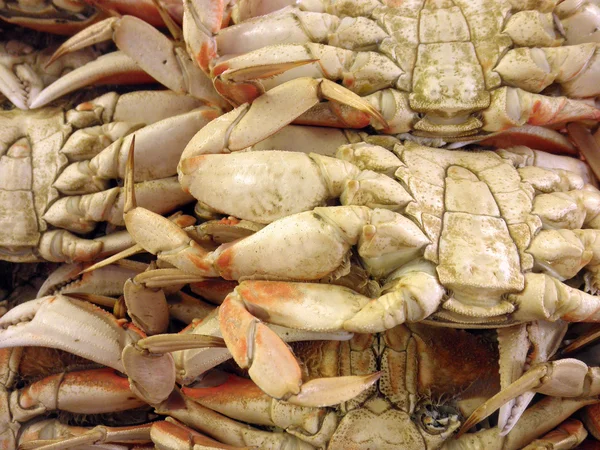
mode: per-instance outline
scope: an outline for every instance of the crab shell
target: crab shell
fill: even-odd
[[[127,157],[128,144],[123,145],[135,131],[148,150],[146,158],[149,169],[138,177],[144,202],[153,209],[165,213],[189,201],[190,197],[181,191],[175,176],[177,162],[185,144],[194,132],[218,114],[216,110],[199,108],[201,102],[165,91],[124,94],[110,93],[79,105],[75,109],[49,108],[33,111],[0,111],[0,258],[14,262],[55,261],[87,261],[101,254],[109,254],[132,245],[131,240],[124,231],[94,240],[75,236],[93,231],[97,223],[105,221],[115,226],[123,225],[123,198],[118,187],[110,188],[111,180],[119,177],[119,158]],[[156,192],[162,192],[161,202],[156,202]],[[173,152],[169,158],[164,152],[164,147]],[[166,127],[172,133],[163,133]],[[162,105],[158,109],[149,105]]]

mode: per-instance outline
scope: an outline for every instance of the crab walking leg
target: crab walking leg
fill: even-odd
[[[581,398],[597,396],[600,394],[600,367],[589,367],[584,363],[578,360],[568,358],[537,365],[530,369],[520,378],[477,408],[463,425],[462,430],[467,430],[489,416],[502,405],[511,399],[530,391],[550,396],[568,398]]]
[[[600,322],[600,297],[588,294],[578,289],[573,288],[556,279],[549,275],[537,273],[525,273],[525,288],[521,293],[508,295],[509,301],[515,304],[515,311],[512,315],[515,320],[522,322],[527,322],[533,320],[556,320],[560,319],[570,322]]]
[[[587,42],[600,42],[600,34],[598,31],[598,25],[600,25],[600,6],[594,2],[589,1],[565,1],[558,4],[554,11],[560,21],[566,40],[567,44],[577,44]]]
[[[110,427],[101,425],[93,428],[87,428],[62,424],[56,419],[49,419],[28,424],[21,429],[19,440],[19,448],[23,450],[35,449],[56,450],[66,449],[81,446],[87,446],[114,443],[128,445],[151,443],[151,428],[153,424],[146,424],[134,426]]]
[[[250,101],[276,86],[292,78],[302,77],[323,78],[335,81],[341,81],[343,85],[359,95],[369,95],[380,89],[396,87],[397,81],[405,72],[388,57],[375,52],[358,52],[320,44],[309,43],[305,44],[280,44],[276,53],[271,47],[265,47],[232,58],[215,65],[211,72],[214,78],[215,87],[219,93],[235,104],[239,104]]]
[[[241,447],[249,447],[270,450],[279,450],[283,448],[291,448],[299,450],[315,450],[313,446],[292,435],[285,433],[259,430],[231,419],[201,405],[177,391],[174,391],[170,398],[158,405],[155,410],[159,414],[167,415],[198,431],[226,444]]]
[[[328,428],[329,422],[337,423],[337,418],[325,417],[336,413],[323,408],[319,408],[300,406],[277,400],[267,395],[254,383],[250,380],[226,373],[216,373],[211,381],[217,383],[222,380],[222,384],[203,386],[198,383],[191,387],[186,387],[181,390],[183,394],[204,406],[236,420],[257,425],[281,428],[293,434],[304,438],[313,445],[320,447],[326,445],[331,436],[333,430]]]
[[[587,268],[593,277],[597,276],[600,263],[600,230],[595,229],[575,230],[541,230],[532,241],[527,252],[534,256],[537,267],[543,271],[561,280],[572,279],[582,268]]]
[[[456,439],[446,441],[443,448],[447,450],[471,450],[475,449],[498,450],[514,450],[521,449],[537,438],[552,430],[566,420],[574,413],[585,406],[598,403],[598,397],[578,399],[547,397],[541,400],[527,410],[512,432],[506,437],[500,436],[498,427],[473,433],[466,433]]]
[[[220,111],[213,108],[201,107],[191,111],[169,117],[146,126],[135,132],[137,161],[135,181],[146,181],[174,176],[177,172],[177,165],[188,142],[195,134],[212,120],[220,115]],[[61,193],[71,195],[92,193],[107,189],[111,180],[117,178],[124,178],[127,159],[133,137],[133,133],[116,140],[98,154],[91,159],[72,163],[57,178],[54,185]],[[71,155],[67,155],[72,161]]]
[[[108,235],[93,239],[87,239],[81,238],[65,230],[53,230],[42,234],[38,249],[40,256],[47,261],[58,262],[90,261],[96,258],[110,255],[121,251],[131,247],[134,243],[127,232],[116,232]]]
[[[72,264],[64,264],[50,274],[46,279],[40,288],[36,296],[37,298],[52,295],[56,293],[66,294],[87,293],[93,293],[106,296],[117,296],[122,294],[123,290],[123,285],[127,279],[135,276],[147,268],[147,264],[130,261],[121,263],[107,266],[92,272],[81,273],[89,264],[80,263]]]
[[[549,97],[528,92],[518,88],[502,87],[492,92],[491,105],[482,112],[484,124],[482,128],[484,131],[495,132],[527,124],[544,126],[584,120],[600,120],[600,110],[581,101],[568,99],[567,97]]]
[[[125,194],[122,188],[117,187],[106,191],[78,196],[64,197],[53,203],[44,215],[44,220],[53,225],[78,233],[86,233],[93,231],[98,222],[106,222],[120,226],[124,225],[123,217]],[[176,177],[142,182],[136,186],[136,192],[141,205],[159,214],[164,214],[172,211],[192,201],[194,197],[181,190]]]
[[[501,389],[505,389],[523,375],[524,371],[533,365],[546,362],[551,356],[555,354],[567,330],[567,324],[562,321],[551,322],[545,321],[534,321],[534,322],[498,329],[498,340]],[[499,411],[498,426],[502,431],[501,435],[506,435],[515,425],[535,395],[534,391],[528,391],[503,405]]]
[[[595,43],[573,46],[544,48],[538,49],[524,48],[512,49],[501,59],[495,69],[507,84],[532,92],[538,93],[554,82],[561,84],[563,95],[574,98],[596,97],[600,92],[596,81],[600,68],[600,51]]]
[[[50,411],[59,410],[84,414],[92,414],[126,410],[140,407],[144,405],[144,401],[132,395],[127,379],[122,377],[112,369],[96,369],[51,375],[22,389],[13,391],[10,395],[10,405],[13,418],[18,421],[23,422]]]
[[[302,77],[290,81],[272,89],[250,104],[244,104],[213,121],[199,131],[186,146],[181,158],[182,162],[201,155],[208,154],[228,153],[246,148],[261,141],[292,122],[302,114],[325,99],[353,108],[355,112],[348,114],[347,121],[355,121],[355,127],[363,127],[369,124],[370,119],[385,124],[385,121],[373,106],[355,94],[326,79],[317,79]]]
[[[159,449],[168,450],[192,450],[199,449],[216,450],[220,449],[229,450],[250,450],[251,447],[228,446],[211,439],[173,419],[168,416],[164,421],[154,422],[151,427],[150,434],[152,441]]]
[[[533,214],[537,214],[540,218],[545,228],[553,228],[558,229],[563,228],[572,229],[585,228],[600,229],[600,192],[590,184],[581,189],[563,192],[556,192],[548,194],[541,194],[535,197],[534,202]]]
[[[588,435],[587,431],[583,425],[579,420],[569,419],[561,424],[560,426],[523,448],[523,450],[535,450],[541,448],[550,448],[553,450],[566,450],[575,448],[585,440]]]
[[[136,65],[163,85],[178,93],[187,93],[208,103],[226,107],[225,103],[215,91],[209,78],[190,58],[184,49],[178,46],[149,24],[132,16],[124,16],[120,18],[109,18],[88,27],[62,44],[50,60],[53,61],[65,54],[97,43],[112,39],[124,55],[111,56],[101,63],[97,63],[91,67],[84,66],[68,74],[57,89],[50,85],[38,95],[33,107],[38,107],[71,91],[69,84],[75,80],[88,79],[91,83],[96,78],[114,74],[112,67],[116,64],[112,59],[116,58],[125,68],[118,73],[127,73]],[[75,88],[81,87],[81,83],[76,83]]]

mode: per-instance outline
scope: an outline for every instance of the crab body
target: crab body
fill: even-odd
[[[122,224],[122,196],[118,187],[110,188],[110,180],[119,177],[119,156],[123,140],[131,139],[130,133],[136,130],[148,149],[148,170],[137,179],[143,184],[147,200],[155,204],[151,208],[166,212],[188,202],[191,198],[181,190],[175,176],[177,162],[185,144],[196,130],[220,113],[209,108],[199,108],[199,101],[166,92],[139,92],[121,96],[111,93],[82,104],[71,110],[52,108],[26,112],[15,110],[0,113],[1,130],[0,135],[0,218],[0,258],[16,262],[89,260],[104,251],[113,252],[132,244],[123,232],[96,240],[83,239],[72,233],[81,234],[92,232],[97,223],[105,221],[117,226]],[[164,154],[157,138],[174,153],[169,157]],[[151,201],[157,191],[163,192],[162,202]],[[156,110],[149,105],[161,103],[161,109]],[[165,128],[174,131],[171,135],[163,133]]]
[[[283,8],[281,3],[257,5],[261,13],[270,13],[224,29],[196,49],[197,58],[214,79],[217,90],[234,104],[250,101],[282,82],[301,76],[332,79],[363,96],[382,112],[390,126],[382,128],[391,133],[408,132],[420,136],[457,140],[472,136],[483,137],[488,134],[527,124],[554,127],[571,120],[597,119],[598,112],[566,99],[593,97],[598,94],[597,83],[598,54],[595,33],[589,31],[589,21],[594,19],[595,5],[569,2],[529,2],[523,5],[516,2],[483,0],[430,1],[416,0],[397,4],[374,1],[349,2],[345,1],[297,3],[294,8]],[[550,98],[537,94],[553,83],[558,83],[564,96],[550,108],[540,106]],[[233,17],[248,18],[242,3]],[[260,13],[250,7],[251,15]],[[553,14],[560,18],[554,23]]]

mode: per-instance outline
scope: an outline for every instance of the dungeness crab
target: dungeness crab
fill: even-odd
[[[147,91],[121,95],[110,93],[66,111],[61,108],[48,108],[35,111],[0,111],[0,237],[0,258],[16,262],[29,262],[42,259],[56,261],[90,260],[102,252],[114,252],[131,245],[131,240],[121,232],[95,241],[81,238],[66,230],[81,234],[94,230],[96,223],[106,221],[116,225],[122,224],[122,196],[119,187],[110,187],[111,180],[122,177],[128,149],[131,131],[138,131],[138,143],[142,137],[144,149],[161,149],[160,155],[146,157],[147,170],[138,174],[149,205],[164,213],[190,201],[192,197],[182,192],[175,176],[177,163],[186,143],[195,132],[221,112],[204,106],[197,100],[165,91]],[[156,192],[161,192],[161,202],[156,202]],[[158,102],[162,108],[154,108]]]
[[[388,133],[410,132],[415,135],[448,141],[481,139],[510,128],[528,124],[546,127],[560,127],[568,122],[600,118],[599,110],[577,99],[592,98],[599,94],[598,71],[600,61],[597,45],[598,7],[592,2],[561,1],[455,0],[414,0],[399,2],[380,2],[375,0],[295,2],[296,7],[280,9],[289,2],[242,2],[233,15],[239,18],[274,11],[270,14],[223,29],[215,36],[227,15],[225,2],[184,1],[184,37],[191,56],[211,76],[218,91],[234,105],[251,101],[270,89],[290,79],[305,76],[335,80],[367,99],[385,117],[386,123],[373,122],[373,126]],[[139,48],[140,37],[158,39],[142,22],[125,17],[99,22],[64,43],[57,55],[111,38],[141,66],[154,70],[156,55]],[[512,142],[535,142],[552,133],[527,129],[526,133],[514,133]],[[161,68],[164,79],[152,74],[163,83],[175,83],[181,76]],[[554,97],[541,92],[556,82],[564,97]],[[50,87],[54,96],[67,92]],[[164,61],[173,56],[166,50]]]

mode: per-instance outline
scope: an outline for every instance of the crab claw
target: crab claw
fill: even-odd
[[[463,425],[457,436],[461,435],[466,431],[489,416],[508,401],[529,392],[533,392],[558,397],[584,397],[598,395],[600,391],[600,368],[590,368],[583,362],[573,359],[564,359],[535,366],[507,388],[501,391],[477,408]]]
[[[287,345],[271,330],[252,314],[260,315],[262,307],[266,307],[263,313],[271,318],[280,315],[283,309],[293,310],[296,306],[297,317],[305,317],[301,312],[311,300],[303,300],[302,286],[285,283],[265,282],[244,282],[233,291],[225,300],[219,309],[219,318],[222,335],[237,364],[244,368],[248,368],[249,375],[258,386],[270,396],[303,406],[329,406],[346,401],[354,397],[377,381],[382,373],[376,373],[365,376],[354,376],[316,379],[302,385],[301,370],[294,356]],[[356,313],[357,307],[361,306],[359,301],[350,306],[343,300],[342,296],[335,296],[333,292],[329,292],[328,305],[323,305],[312,322],[304,325],[309,329],[318,329],[322,331],[340,329],[343,321]],[[277,290],[281,290],[285,295],[299,301],[282,303],[279,308],[266,306],[269,300],[277,301]],[[328,285],[323,285],[323,293],[327,292]]]
[[[165,400],[172,392],[176,379],[176,372],[173,358],[170,353],[165,353],[164,343],[168,344],[169,351],[183,350],[192,348],[223,347],[222,339],[209,336],[187,334],[178,336],[164,335],[157,335],[137,341],[134,345],[127,345],[122,352],[124,368],[130,379],[130,388],[137,395],[151,404],[157,404]]]
[[[139,82],[137,78],[142,71],[173,91],[180,93],[186,93],[218,106],[226,106],[223,100],[214,89],[210,80],[190,58],[184,50],[146,22],[130,15],[117,18],[110,18],[91,25],[65,42],[53,55],[51,62],[68,53],[107,40],[112,40],[123,53],[117,52],[108,55],[91,64],[86,65],[64,77],[57,86],[51,85],[41,93],[35,103],[35,107],[41,106],[51,99],[71,91],[70,84],[77,82],[75,88],[90,84],[96,80],[119,76],[119,81]],[[136,75],[136,80],[127,80],[132,74]]]
[[[93,84],[119,83],[123,84],[127,83],[131,84],[146,83],[152,82],[153,78],[148,75],[128,56],[122,52],[114,52],[102,56],[91,62],[74,70],[59,78],[54,82],[39,92],[31,101],[30,107],[33,109],[42,107],[60,97],[80,88]]]
[[[143,333],[124,320],[118,320],[112,315],[90,303],[74,299],[61,295],[56,295],[26,302],[12,309],[0,319],[0,347],[31,346],[40,346],[60,349],[77,355],[128,374],[131,390],[149,403],[158,403],[168,397],[175,384],[175,365],[170,354],[156,354],[136,346],[137,341],[144,337]]]
[[[121,359],[121,352],[124,345],[137,338],[123,326],[123,321],[119,321],[103,310],[91,304],[61,295],[55,295],[26,302],[12,309],[0,319],[0,347],[29,346],[38,346],[58,348],[123,372],[124,370]],[[69,329],[64,325],[69,322]]]

